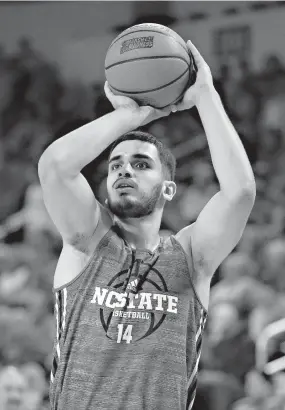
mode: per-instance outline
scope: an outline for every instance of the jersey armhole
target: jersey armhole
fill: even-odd
[[[193,281],[192,274],[195,273],[195,269],[193,259],[192,246],[191,237],[190,240],[190,254],[191,262],[189,261],[189,257],[186,253],[183,247],[180,243],[174,236],[175,235],[170,235],[171,241],[174,241],[175,245],[179,247],[183,253],[188,269],[189,274],[188,277],[195,296],[202,309],[205,311],[206,315],[208,314],[208,309],[205,308],[196,290],[196,288]]]

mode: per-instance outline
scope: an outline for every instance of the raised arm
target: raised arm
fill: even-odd
[[[184,228],[179,234],[191,242],[194,261],[197,271],[204,277],[209,279],[224,259],[233,249],[240,239],[253,206],[255,198],[255,179],[247,155],[237,133],[227,115],[224,109],[219,96],[214,88],[210,69],[198,51],[191,42],[187,43],[195,59],[198,68],[196,84],[187,91],[181,104],[175,107],[179,110],[189,108],[196,105],[205,130],[212,161],[220,186],[220,190],[208,203],[201,212],[197,220],[192,226]]]
[[[81,172],[84,167],[98,156],[114,141],[123,134],[149,122],[166,115],[171,112],[156,110],[151,107],[140,107],[132,100],[126,97],[116,96],[113,105],[116,110],[73,131],[57,140],[47,148],[41,157],[38,166],[38,171],[46,207],[52,219],[63,238],[64,243],[80,246],[85,246],[95,231],[104,208],[100,207],[88,183]],[[105,91],[108,98],[113,99],[110,95],[108,85],[105,83]]]

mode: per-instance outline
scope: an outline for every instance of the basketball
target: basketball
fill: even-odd
[[[111,90],[116,95],[122,95],[127,96],[133,99],[140,105],[150,105],[156,108],[164,108],[177,102],[182,98],[185,91],[195,80],[195,71],[193,58],[189,52],[185,41],[174,31],[160,24],[148,23],[133,26],[124,31],[115,38],[111,44],[106,54],[105,63],[105,75]]]

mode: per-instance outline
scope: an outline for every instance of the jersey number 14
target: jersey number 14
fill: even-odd
[[[118,334],[117,343],[121,343],[122,340],[126,340],[126,343],[130,343],[132,339],[132,329],[133,325],[127,325],[125,331],[124,328],[124,324],[118,324]]]

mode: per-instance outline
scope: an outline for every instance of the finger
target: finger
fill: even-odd
[[[189,50],[192,54],[196,64],[197,64],[198,67],[204,62],[206,61],[204,59],[198,50],[191,41],[192,40],[188,40],[187,42],[187,46]]]
[[[187,104],[187,108],[185,102],[181,102],[181,103],[176,104],[176,111],[174,112],[179,111],[183,111],[187,109],[187,110],[190,109],[196,105],[192,102],[188,102]]]
[[[109,90],[109,86],[107,81],[105,81],[104,86],[104,90],[105,92]]]
[[[171,108],[169,106],[164,108],[157,108],[150,106],[149,107],[157,114],[161,114],[161,115],[169,113],[171,110]]]
[[[171,108],[171,112],[174,113],[178,111],[177,106],[176,105],[172,105]]]
[[[166,114],[169,114],[171,111],[171,107],[173,106],[168,106],[160,110]]]
[[[151,107],[152,109],[152,113],[155,118],[159,118],[168,116],[171,112],[171,107],[167,107],[162,109],[159,109]]]
[[[112,98],[113,94],[111,90],[107,81],[106,81],[104,85],[104,90],[106,95],[108,99]]]
[[[164,108],[156,111],[158,111],[158,113],[159,113],[163,116],[167,116],[171,113],[172,109],[171,106],[169,106]]]

